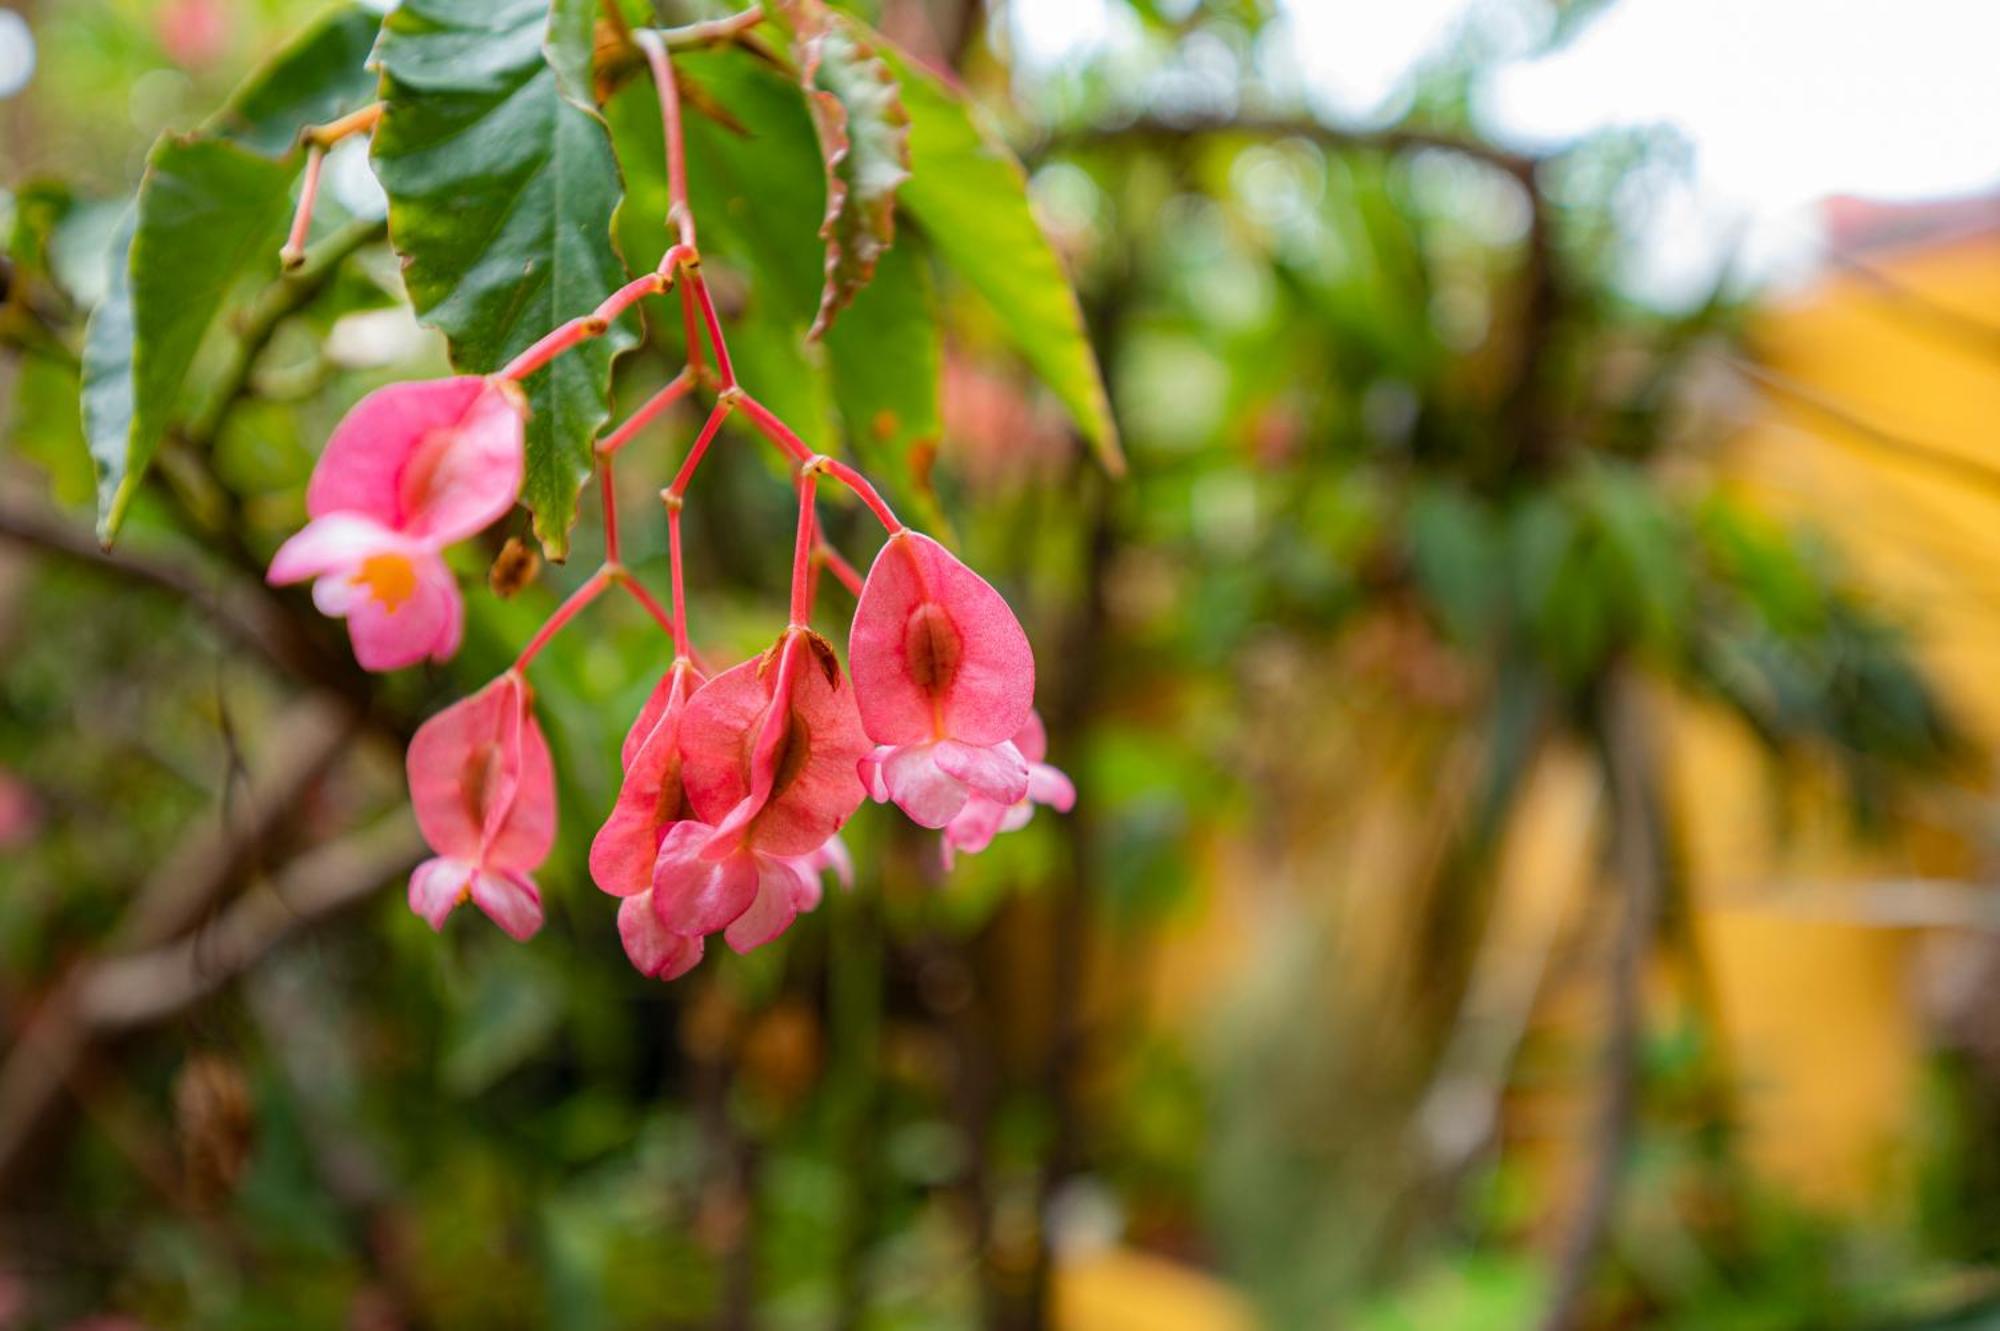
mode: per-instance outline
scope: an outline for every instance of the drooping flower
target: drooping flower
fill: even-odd
[[[670,826],[661,842],[653,873],[654,905],[667,929],[697,936],[722,930],[730,947],[744,952],[773,939],[820,899],[819,868],[844,866],[845,850],[829,843],[864,798],[856,767],[868,745],[831,648],[815,634],[794,627],[768,652],[719,675],[695,693],[680,721],[682,780],[693,817]]]
[[[539,890],[531,874],[548,855],[555,833],[555,795],[549,749],[533,712],[531,692],[520,674],[511,671],[430,719],[414,735],[405,761],[418,827],[437,856],[417,866],[409,885],[410,908],[437,929],[460,902],[472,901],[510,935],[523,941],[539,930],[543,917]]]
[[[1047,805],[1065,813],[1075,805],[1075,786],[1063,772],[1045,762],[1047,743],[1045,729],[1039,715],[1031,710],[1028,723],[1014,737],[1012,742],[1028,762],[1029,778],[1023,799],[1004,805],[980,795],[971,796],[943,830],[942,842],[945,867],[950,868],[956,852],[973,853],[984,850],[999,833],[1017,830],[1031,821],[1035,805]]]
[[[327,615],[346,618],[358,661],[367,669],[380,671],[453,655],[462,636],[463,606],[458,588],[440,555],[445,547],[488,526],[514,504],[522,480],[525,404],[513,384],[476,375],[387,386],[365,397],[337,426],[314,470],[307,492],[308,524],[277,551],[267,576],[274,585],[315,579],[314,602]]]
[[[859,598],[849,641],[856,700],[865,730],[878,747],[864,759],[859,772],[875,800],[896,802],[916,823],[933,828],[945,828],[973,796],[1009,807],[1027,794],[1028,763],[1011,740],[1030,718],[1034,689],[1034,660],[1026,635],[999,593],[932,539],[907,529],[893,535],[877,554]]]
[[[687,701],[703,681],[691,662],[678,659],[648,699],[625,738],[621,755],[624,775],[614,808],[592,843],[588,862],[594,882],[607,894],[630,898],[650,891],[654,861],[670,826],[690,816],[682,781],[680,728]]]
[[[604,892],[623,898],[617,915],[620,938],[630,962],[643,974],[663,980],[677,979],[700,961],[704,949],[701,937],[674,933],[665,926],[653,904],[652,876],[659,848],[669,829],[689,815],[682,783],[679,738],[680,720],[689,697],[702,682],[698,671],[685,659],[677,660],[648,699],[627,735],[620,755],[625,775],[613,811],[594,839],[588,859],[593,879]]]

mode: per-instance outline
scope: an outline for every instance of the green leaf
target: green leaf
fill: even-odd
[[[366,63],[383,21],[378,13],[344,4],[324,16],[250,75],[224,107],[203,126],[204,133],[227,138],[263,156],[275,158],[288,154],[305,127],[329,122],[375,101],[378,80]]]
[[[911,176],[898,193],[902,204],[920,223],[944,261],[995,310],[1016,346],[1068,410],[1108,470],[1122,474],[1124,464],[1102,379],[1085,330],[1079,303],[1056,254],[1032,215],[1023,169],[1004,148],[980,130],[963,98],[882,42],[899,80],[910,117]]]
[[[941,435],[939,402],[942,350],[928,259],[920,236],[912,232],[883,257],[873,282],[861,292],[825,339],[835,401],[857,456],[901,481],[921,487],[924,479],[911,470]]]
[[[562,321],[589,313],[626,275],[610,231],[623,189],[605,126],[593,111],[564,96],[556,69],[571,83],[590,58],[574,49],[580,29],[567,2],[554,15],[545,0],[408,0],[386,19],[376,58],[382,70],[385,112],[372,141],[375,167],[390,199],[390,238],[404,260],[407,286],[420,317],[445,332],[454,364],[464,371],[489,374]],[[629,317],[605,337],[585,344],[525,380],[531,407],[523,500],[534,513],[536,530],[551,558],[564,558],[579,490],[590,474],[595,436],[608,415],[611,361],[635,339]]]
[[[110,542],[167,429],[191,362],[227,294],[247,266],[272,254],[288,211],[291,168],[226,142],[165,136],[151,152],[130,226],[130,242],[117,244],[110,285],[86,327],[81,398],[84,429],[98,477],[99,536]]]
[[[809,337],[822,337],[836,316],[872,278],[881,258],[894,242],[896,189],[910,177],[910,120],[891,69],[862,37],[855,23],[814,3],[803,6],[796,54],[825,169],[825,211],[819,233],[826,246],[824,287]]]

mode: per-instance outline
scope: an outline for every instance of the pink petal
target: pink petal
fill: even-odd
[[[374,673],[406,667],[427,659],[445,660],[456,650],[462,627],[463,605],[457,583],[439,557],[427,551],[409,558],[414,586],[406,598],[392,605],[367,594],[356,594],[347,602],[346,618],[357,662]],[[315,601],[325,605],[316,587]]]
[[[528,692],[520,677],[510,672],[426,721],[413,738],[405,761],[413,805],[426,840],[437,852],[500,871],[528,872],[539,865],[552,846],[555,827],[555,802],[552,767],[546,742],[530,708]]]
[[[1037,711],[1031,709],[1027,720],[1017,732],[1011,737],[1011,741],[1029,763],[1039,763],[1045,760],[1047,753],[1047,741],[1046,732],[1042,719]]]
[[[1030,765],[1027,798],[1034,803],[1050,806],[1060,812],[1068,813],[1074,806],[1076,793],[1073,783],[1062,771],[1045,763],[1033,761]]]
[[[539,891],[533,880],[525,874],[507,870],[489,871],[477,873],[472,880],[471,900],[507,933],[518,941],[525,941],[538,932],[543,922],[543,913]]]
[[[524,413],[517,395],[509,386],[475,375],[447,379],[397,384],[370,393],[347,414],[327,443],[307,491],[308,512],[315,518],[338,512],[356,513],[408,534],[445,544],[475,533],[507,511],[517,496],[522,478]]]
[[[1026,796],[1029,780],[1029,766],[1010,742],[983,748],[945,739],[934,746],[934,760],[941,771],[961,782],[973,793],[1003,805],[1011,804]]]
[[[985,849],[1001,829],[1001,824],[1012,806],[976,796],[967,800],[963,808],[944,828],[943,837],[948,849],[966,853],[975,853]]]
[[[795,859],[758,855],[756,859],[756,887],[752,903],[725,930],[725,941],[739,954],[746,953],[775,939],[787,929],[799,913],[802,902],[809,898],[816,902],[818,893],[816,885]]]
[[[406,755],[406,770],[414,812],[427,844],[440,853],[473,863],[479,859],[484,839],[484,823],[489,800],[512,797],[511,789],[504,788],[499,752],[502,710],[512,704],[512,693],[502,678],[430,717],[414,734]]]
[[[711,933],[726,927],[750,906],[757,890],[757,875],[753,852],[740,851],[715,861],[704,857],[716,830],[699,822],[686,821],[674,824],[663,839],[653,872],[653,906],[663,926],[674,932],[691,935]]]
[[[829,647],[804,632],[787,632],[773,652],[741,664],[708,682],[690,700],[680,728],[684,779],[691,807],[705,820],[728,824],[727,836],[742,830],[748,843],[761,852],[781,856],[804,854],[822,845],[850,817],[865,795],[856,767],[869,748],[854,708],[852,691],[839,674]]]
[[[980,746],[1010,740],[1028,720],[1034,691],[1034,661],[1025,633],[999,593],[931,538],[904,530],[885,543],[873,563],[856,608],[849,644],[857,701],[867,734],[879,743],[910,744],[947,736]]]
[[[273,585],[285,585],[332,573],[349,574],[369,555],[387,552],[408,552],[413,545],[392,529],[359,514],[335,513],[314,519],[280,546],[267,570],[267,581]]]
[[[456,858],[437,857],[423,861],[411,874],[408,897],[411,910],[437,930],[441,930],[446,918],[465,896],[477,872],[474,866]]]
[[[857,763],[857,773],[864,786],[868,797],[878,803],[887,803],[890,797],[882,773],[883,763],[889,755],[895,751],[895,746],[881,745],[863,756]]]
[[[678,719],[678,710],[703,679],[691,663],[683,660],[676,662],[653,689],[628,731],[621,747],[621,767],[629,769],[641,748],[671,708]]]
[[[556,801],[551,754],[524,687],[519,690],[517,774],[514,797],[486,847],[488,864],[525,874],[540,866],[553,847],[556,830]]]
[[[850,852],[841,838],[836,835],[831,837],[817,850],[804,858],[804,863],[812,874],[829,871],[833,873],[842,887],[852,889],[855,879],[854,863]]]
[[[969,796],[964,783],[941,770],[935,759],[935,744],[905,746],[892,750],[882,765],[883,781],[891,798],[912,820],[925,827],[942,829],[958,813]]]
[[[649,895],[642,893],[620,902],[617,918],[619,934],[628,958],[640,973],[664,981],[676,979],[690,971],[703,957],[704,945],[701,937],[676,934],[661,925]]]
[[[626,756],[624,777],[613,811],[593,842],[589,859],[593,879],[604,892],[627,897],[649,889],[660,844],[670,825],[688,816],[682,782],[678,730],[692,671],[676,668],[656,691],[631,732],[636,735],[644,725],[647,732]],[[648,711],[655,713],[648,726]]]

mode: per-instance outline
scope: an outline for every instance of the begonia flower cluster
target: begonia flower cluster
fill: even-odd
[[[903,525],[865,476],[839,460],[816,454],[737,381],[715,303],[702,275],[671,54],[656,31],[633,30],[660,99],[667,160],[669,246],[656,268],[610,293],[596,309],[552,328],[496,373],[394,385],[366,396],[333,431],[305,495],[309,522],[277,550],[268,572],[273,584],[310,581],[317,608],[345,621],[360,665],[379,672],[452,657],[463,638],[465,604],[444,552],[495,523],[521,499],[529,400],[519,384],[584,341],[604,336],[638,301],[678,289],[689,364],[595,448],[604,507],[605,562],[550,616],[499,679],[427,720],[410,743],[406,769],[418,824],[433,853],[409,880],[410,908],[436,928],[468,901],[518,940],[534,935],[544,920],[537,873],[556,839],[556,778],[526,672],[538,653],[596,597],[615,587],[634,597],[671,635],[671,658],[622,743],[622,787],[588,854],[593,882],[617,901],[617,928],[629,959],[642,974],[672,980],[698,964],[712,935],[741,953],[771,942],[820,901],[824,873],[851,885],[854,868],[838,833],[866,799],[894,804],[922,827],[939,830],[944,863],[1024,824],[1038,803],[1068,810],[1076,791],[1046,760],[1044,728],[1034,711],[1035,661],[1023,628],[999,593],[939,543]],[[705,671],[688,638],[679,523],[685,492],[722,423],[735,414],[776,445],[792,465],[798,500],[789,620],[768,648],[723,670]],[[712,409],[662,498],[673,592],[666,610],[621,562],[612,465],[618,449],[701,385],[716,388]],[[848,487],[888,534],[864,581],[821,538],[814,498],[823,477]],[[857,597],[844,671],[836,648],[810,626],[820,566],[833,570]],[[285,256],[296,261],[309,231],[317,171],[307,170]],[[376,125],[380,108],[313,131],[315,146]]]
[[[764,652],[707,676],[684,647],[677,651],[622,742],[622,787],[588,854],[592,881],[618,901],[617,928],[629,959],[643,974],[672,980],[698,964],[711,935],[742,953],[773,940],[820,901],[824,873],[851,885],[853,868],[838,832],[867,798],[894,804],[921,826],[939,830],[945,862],[1026,821],[1035,803],[1069,809],[1075,794],[1066,777],[1046,764],[1042,724],[1033,710],[1035,663],[1025,632],[999,593],[935,540],[897,524],[860,586],[849,641],[851,679],[834,646],[807,624],[814,576],[795,589],[793,619]],[[373,671],[450,658],[462,638],[463,596],[442,555],[447,544],[476,535],[516,504],[523,471],[525,400],[509,379],[470,376],[387,387],[365,398],[336,429],[307,488],[308,524],[277,551],[269,572],[274,584],[312,579],[315,604],[346,621],[358,660]],[[410,908],[436,928],[468,901],[518,940],[534,935],[544,919],[536,873],[555,842],[556,780],[525,668],[533,652],[483,689],[429,718],[409,745],[406,770],[418,823],[433,853],[410,877]],[[826,459],[802,462],[801,569],[819,543],[810,482]],[[610,563],[599,579],[632,577]],[[684,633],[678,592],[672,625]]]

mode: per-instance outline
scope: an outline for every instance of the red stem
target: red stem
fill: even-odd
[[[692,250],[697,246],[695,222],[688,200],[685,155],[679,92],[665,43],[656,30],[640,29],[634,33],[634,39],[651,68],[660,104],[666,153],[669,200],[668,221],[676,230],[680,242]]]
[[[609,566],[603,566],[557,607],[518,656],[512,668],[516,672],[523,671],[558,632],[583,609],[598,597],[611,582],[613,576]]]
[[[671,624],[677,658],[687,658],[691,656],[686,626],[685,599],[681,545],[681,505],[677,499],[667,504],[672,609]]]
[[[809,467],[802,472],[798,480],[799,498],[799,513],[793,560],[791,591],[790,622],[793,627],[804,628],[809,626],[815,587],[811,572],[816,526],[814,505],[817,483],[817,472]]]
[[[856,568],[829,543],[822,533],[816,538],[816,551],[819,562],[832,572],[837,580],[854,596],[859,597],[863,584],[863,578]]]
[[[593,337],[602,335],[607,325],[593,314],[570,320],[558,326],[524,350],[500,371],[502,377],[519,381],[541,368],[561,353]]]
[[[598,444],[598,453],[607,457],[621,449],[664,412],[693,388],[696,374],[690,369],[684,369],[676,377],[656,393]]]
[[[823,463],[825,471],[853,491],[871,511],[889,534],[893,535],[905,530],[904,524],[897,518],[876,489],[862,474],[847,464],[832,458],[824,458]]]
[[[325,153],[324,148],[315,142],[308,145],[300,194],[288,237],[280,252],[281,264],[288,272],[304,264],[305,248],[319,187]]]
[[[678,508],[695,471],[723,422],[732,410],[732,399],[725,398],[718,401],[703,426],[681,467],[663,496],[671,508]]]
[[[689,282],[701,312],[716,359],[722,389],[738,387],[731,360],[712,298],[699,269],[690,269]]]
[[[771,412],[747,394],[739,394],[737,404],[751,419],[758,429],[774,442],[788,457],[801,464],[815,456],[802,440]]]
[[[671,633],[675,630],[675,621],[669,613],[648,590],[631,575],[628,569],[618,579],[619,585],[632,595],[660,627]],[[677,639],[677,655],[685,655],[679,648],[679,644]]]
[[[705,361],[694,294],[691,283],[683,283],[680,288],[685,342],[689,367],[698,379],[702,375]]]
[[[605,535],[605,563],[616,566],[620,561],[618,513],[613,474],[613,460],[610,453],[600,451],[598,468]]]

